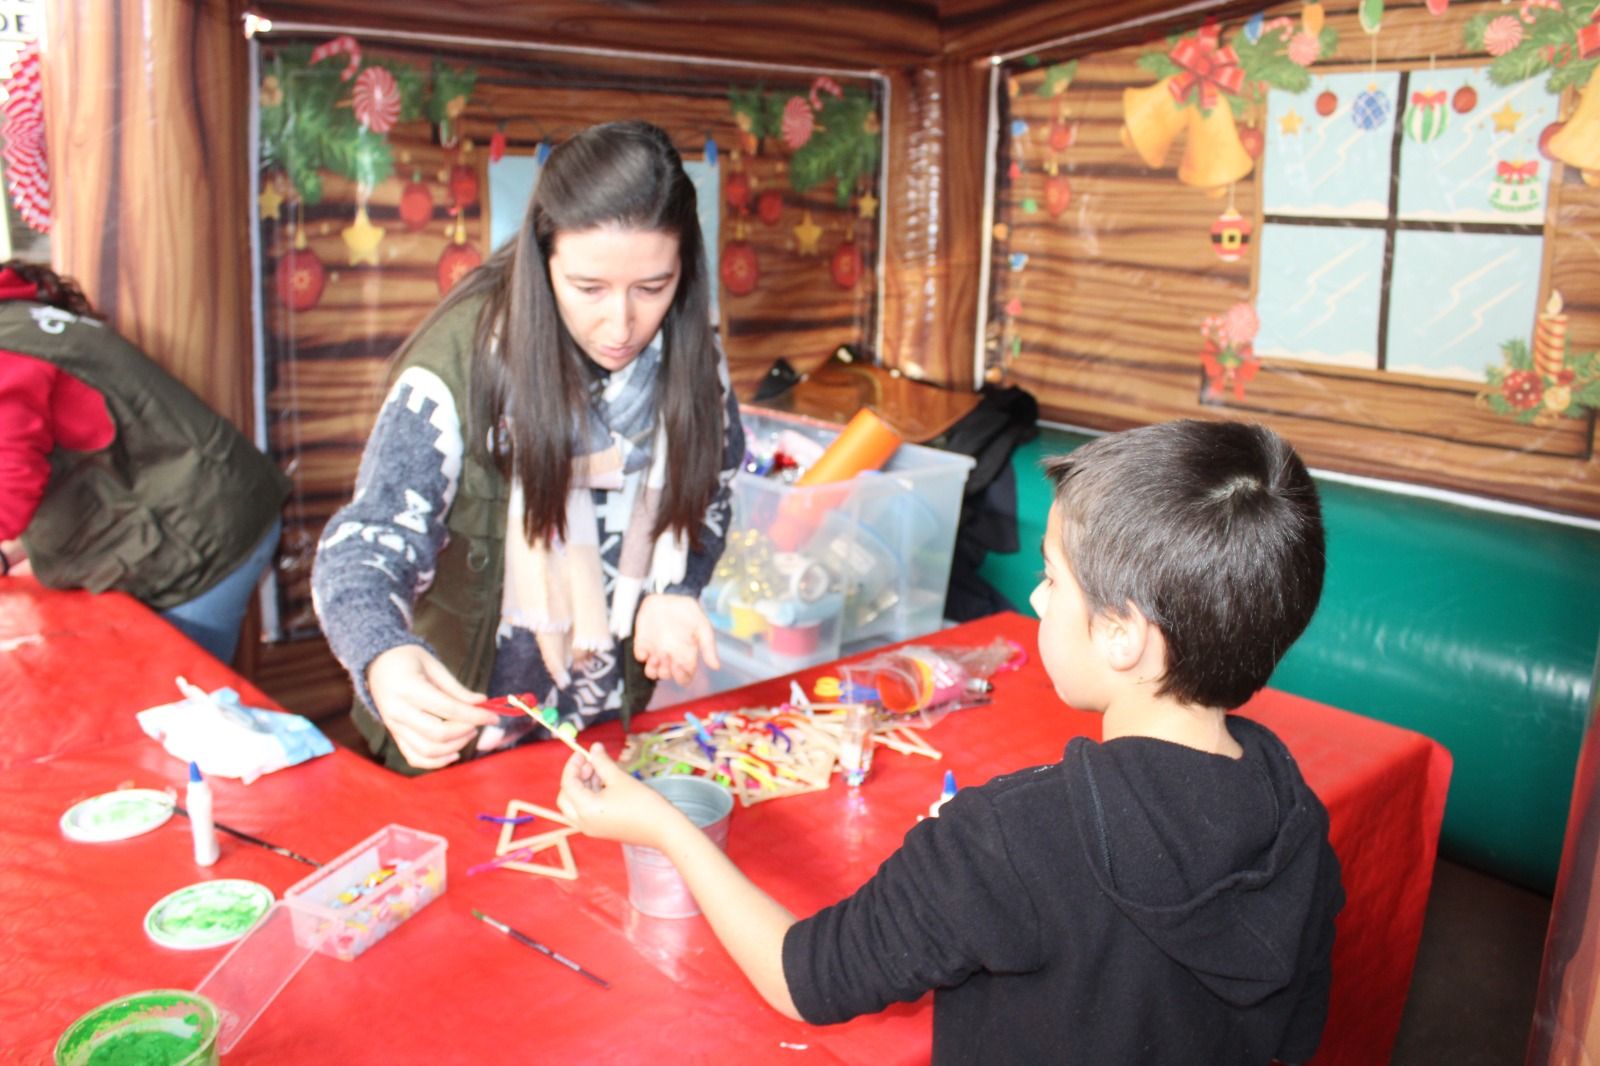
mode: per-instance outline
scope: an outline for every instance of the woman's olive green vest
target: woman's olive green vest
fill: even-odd
[[[474,426],[471,411],[470,374],[477,322],[484,300],[472,298],[443,314],[393,368],[391,381],[412,366],[435,373],[454,397],[463,432],[463,463],[456,495],[445,518],[449,539],[437,558],[434,581],[414,605],[412,633],[429,643],[440,660],[469,691],[485,692],[491,677],[502,604],[509,485],[492,458],[485,427]],[[407,774],[421,772],[407,764],[374,711],[357,702],[352,719],[375,754],[387,767]],[[624,674],[623,723],[647,704],[655,688],[633,656],[631,638],[621,646]],[[464,759],[473,756],[475,742],[462,752]]]
[[[0,303],[0,348],[43,359],[88,384],[103,396],[117,433],[109,447],[92,453],[55,448],[50,455],[51,474],[45,494],[22,538],[39,581],[50,587],[121,590],[162,611],[201,595],[244,561],[275,521],[290,487],[288,479],[225,419],[108,326],[30,301]]]

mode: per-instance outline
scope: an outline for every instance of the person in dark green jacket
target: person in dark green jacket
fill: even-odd
[[[378,759],[396,772],[417,773],[544,736],[526,715],[481,709],[484,696],[516,695],[554,712],[573,731],[641,709],[662,676],[686,683],[702,661],[717,667],[714,634],[698,599],[724,547],[730,512],[730,484],[743,458],[743,433],[726,366],[710,325],[710,287],[694,189],[666,133],[644,122],[618,122],[582,130],[549,154],[519,234],[453,289],[397,353],[392,384],[365,449],[353,498],[326,525],[313,570],[313,599],[328,643],[355,683],[354,721]]]
[[[75,283],[40,265],[14,260],[0,266],[0,570],[9,575],[29,571],[47,587],[123,591],[142,600],[219,659],[231,662],[251,593],[276,548],[289,481],[249,440],[184,386],[98,318]]]

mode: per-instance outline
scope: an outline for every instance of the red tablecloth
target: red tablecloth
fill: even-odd
[[[229,1063],[471,1062],[529,1058],[591,1062],[738,1062],[745,1053],[814,1062],[915,1063],[929,1056],[931,999],[827,1029],[787,1021],[764,1006],[700,920],[642,918],[629,907],[619,846],[575,836],[571,844],[581,876],[571,883],[504,870],[466,877],[466,867],[492,857],[497,830],[476,813],[501,813],[510,798],[551,806],[566,749],[547,742],[413,780],[399,779],[345,750],[245,785],[215,781],[217,819],[315,858],[329,859],[389,821],[448,837],[449,888],[440,899],[352,963],[314,956],[228,1057]],[[180,952],[154,946],[140,926],[149,905],[175,888],[206,878],[244,877],[282,892],[310,869],[223,835],[221,860],[207,871],[192,864],[187,827],[181,818],[129,842],[85,846],[64,840],[56,823],[70,803],[122,784],[180,787],[184,767],[125,723],[143,706],[171,699],[173,674],[250,689],[158,622],[78,627],[74,615],[109,619],[106,598],[63,600],[37,593],[39,617],[51,619],[28,669],[9,674],[6,722],[42,716],[70,726],[73,742],[30,752],[6,749],[11,765],[0,772],[0,1035],[24,1062],[47,1061],[55,1038],[77,1015],[116,995],[147,988],[193,988],[227,951]],[[1421,735],[1271,691],[1247,710],[1282,736],[1329,809],[1350,902],[1339,921],[1332,1014],[1318,1063],[1385,1062],[1397,1030],[1419,937],[1450,764],[1444,749]],[[994,704],[951,714],[925,735],[945,756],[938,762],[881,750],[867,784],[735,809],[728,852],[754,879],[797,913],[808,914],[866,879],[938,793],[945,768],[972,785],[1005,770],[1055,760],[1069,737],[1098,732],[1096,717],[1061,708],[1038,664],[998,677]],[[613,982],[607,992],[475,921],[475,907],[547,943]],[[1032,649],[1036,625],[1004,614],[951,630],[928,643],[983,644],[1004,635]],[[769,682],[702,701],[699,710],[768,705],[783,698],[787,682]],[[15,615],[0,590],[0,639],[16,639]],[[615,724],[592,731],[614,751],[622,733]],[[663,710],[641,720],[644,728],[679,716]]]

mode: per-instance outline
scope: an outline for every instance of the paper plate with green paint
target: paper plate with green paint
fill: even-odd
[[[269,909],[275,899],[270,889],[258,883],[240,879],[222,879],[195,883],[173,892],[155,904],[146,915],[144,925],[147,935],[159,945],[179,949],[203,949],[230,943],[244,936]]]
[[[69,808],[60,818],[60,829],[70,839],[82,842],[105,842],[123,840],[153,830],[171,818],[174,812],[174,798],[172,794],[152,789],[122,789],[90,797]]]

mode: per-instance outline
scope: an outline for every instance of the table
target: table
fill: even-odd
[[[492,857],[497,830],[475,815],[502,812],[511,798],[552,806],[565,748],[545,742],[408,781],[344,750],[246,785],[215,780],[217,819],[315,858],[330,859],[389,821],[447,836],[449,887],[442,897],[352,963],[314,956],[233,1051],[227,1062],[497,1061],[507,1057],[594,1062],[737,1062],[746,1053],[806,1062],[891,1064],[927,1061],[932,998],[832,1028],[785,1020],[762,1004],[701,920],[645,919],[629,907],[619,846],[573,836],[579,878],[569,883],[505,870],[466,877],[466,868]],[[206,686],[232,682],[262,707],[271,704],[188,641],[166,639],[164,624],[98,597],[73,600],[30,590],[26,600],[48,624],[26,670],[11,672],[6,716],[51,715],[89,722],[70,729],[71,741],[8,760],[0,778],[0,1035],[24,1062],[46,1062],[55,1038],[78,1014],[119,994],[151,987],[193,988],[227,951],[178,952],[154,946],[141,931],[144,912],[165,893],[197,880],[235,876],[257,880],[281,894],[310,868],[223,835],[221,861],[207,871],[193,866],[187,827],[179,818],[135,840],[95,846],[68,842],[56,822],[72,801],[124,784],[179,787],[184,767],[124,723],[137,709],[172,698],[171,675],[181,672]],[[1244,711],[1278,731],[1329,808],[1350,902],[1340,918],[1330,1024],[1317,1063],[1385,1062],[1395,1037],[1420,933],[1450,765],[1448,753],[1421,735],[1270,690]],[[1055,760],[1070,736],[1097,733],[1097,717],[1061,707],[1036,661],[998,678],[993,705],[952,713],[925,736],[945,754],[941,762],[881,750],[868,782],[735,810],[728,852],[757,882],[802,916],[834,900],[869,876],[938,793],[945,768],[969,785],[1011,768]],[[1004,637],[1032,650],[1037,623],[1009,613],[956,627],[925,644],[982,644]],[[605,991],[471,918],[474,907],[544,941],[613,982]],[[697,711],[768,705],[782,700],[789,683],[779,679],[699,701]],[[19,615],[0,586],[0,640],[16,640]],[[615,752],[622,732],[614,722],[590,732]],[[669,708],[638,720],[644,729],[681,716]]]

